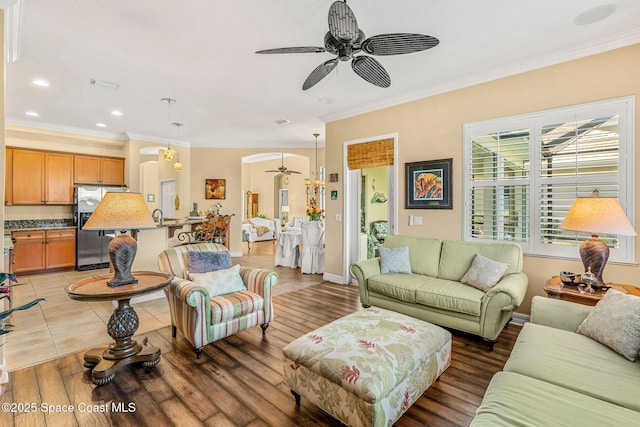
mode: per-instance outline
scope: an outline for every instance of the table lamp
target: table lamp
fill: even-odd
[[[616,198],[606,198],[592,197],[590,198],[577,198],[571,207],[560,227],[560,229],[592,233],[592,236],[581,244],[579,250],[585,272],[590,269],[595,276],[596,282],[594,286],[599,287],[605,286],[602,276],[610,251],[606,243],[598,238],[599,233],[627,236],[636,236],[636,233]]]
[[[138,282],[131,272],[131,268],[137,251],[137,241],[131,236],[126,234],[126,230],[135,230],[156,227],[145,201],[140,193],[126,192],[107,192],[83,227],[88,230],[118,230],[122,232],[111,240],[108,247],[110,259],[115,271],[114,276],[107,282],[109,286],[114,287]]]

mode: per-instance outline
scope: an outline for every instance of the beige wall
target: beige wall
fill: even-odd
[[[327,141],[326,155],[328,171],[343,171],[343,142],[394,133],[398,133],[398,233],[446,239],[458,239],[462,237],[462,130],[465,123],[497,118],[629,95],[637,95],[640,90],[640,79],[637,72],[640,67],[640,44],[485,83],[346,119],[328,123],[326,127]],[[453,157],[453,210],[404,210],[404,163],[416,161],[447,158]],[[525,301],[518,311],[529,314],[531,296],[544,294],[543,288],[547,279],[563,270],[582,271],[580,260],[566,260],[526,256],[523,267],[529,278],[529,290]],[[342,203],[328,203],[327,228],[326,254],[326,272],[341,277],[343,269],[342,223],[333,219],[335,213],[342,213]],[[638,265],[616,265],[610,262],[605,271],[605,280],[640,285]],[[409,215],[423,215],[423,225],[410,227],[407,220]],[[640,238],[636,238],[636,257],[640,256]],[[640,107],[636,106],[636,121],[640,123]],[[640,154],[640,149],[636,147],[636,165]],[[636,173],[636,188],[640,188],[638,181],[640,174]],[[640,216],[636,200],[636,219]]]

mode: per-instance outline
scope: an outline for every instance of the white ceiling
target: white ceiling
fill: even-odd
[[[256,50],[294,46],[323,46],[324,34],[328,31],[327,12],[333,0],[237,0],[233,1],[179,0],[18,0],[12,13],[20,17],[19,25],[6,25],[19,47],[17,61],[6,63],[6,123],[113,137],[176,142],[176,128],[169,125],[169,108],[159,100],[167,96],[178,101],[171,108],[171,121],[185,123],[179,131],[179,143],[205,147],[314,147],[314,132],[320,132],[319,145],[324,144],[324,122],[492,79],[640,42],[640,0],[393,0],[349,0],[349,4],[366,36],[396,32],[417,32],[437,37],[441,43],[433,49],[406,55],[377,57],[391,76],[391,88],[381,89],[357,77],[348,62],[341,62],[334,72],[308,91],[301,90],[304,80],[315,67],[334,56],[328,53],[257,55]],[[617,6],[613,15],[591,25],[577,25],[573,22],[582,12],[607,3]],[[117,91],[90,85],[91,78],[118,84]],[[47,80],[51,85],[44,89],[31,83],[38,78]],[[37,119],[24,115],[27,110],[39,113]],[[112,109],[122,111],[122,117],[111,116]],[[278,119],[290,120],[288,124],[275,124]],[[98,121],[108,126],[96,128]]]

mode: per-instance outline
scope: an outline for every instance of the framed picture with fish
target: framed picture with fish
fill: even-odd
[[[405,209],[452,209],[452,158],[446,159],[415,162],[405,164],[406,180],[406,192]]]

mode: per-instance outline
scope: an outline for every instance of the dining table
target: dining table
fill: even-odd
[[[287,230],[285,229],[280,234],[276,248],[275,265],[293,268],[296,268],[300,267],[300,246],[302,243],[302,233],[300,229],[291,229]]]

